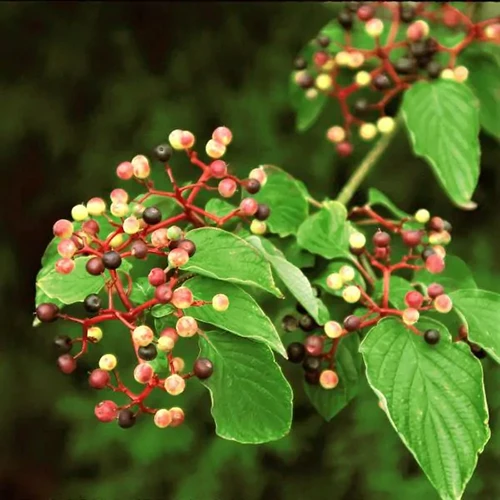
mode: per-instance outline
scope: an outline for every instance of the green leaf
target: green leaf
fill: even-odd
[[[319,325],[324,324],[323,317],[320,317],[320,305],[321,301],[316,297],[309,281],[301,270],[286,260],[283,254],[268,241],[254,236],[247,239],[250,243],[262,253],[287,288],[292,294],[304,307],[307,311],[315,320]]]
[[[205,207],[205,211],[210,213],[218,217],[224,217],[237,208],[237,207],[231,204],[224,200],[218,198],[214,198],[209,200]],[[207,222],[211,223],[215,222],[207,218]]]
[[[349,247],[349,226],[347,223],[347,212],[345,206],[335,201],[325,202],[324,207],[314,214],[306,219],[300,227],[297,236],[297,240],[300,246],[312,253],[320,255],[325,258],[330,259],[342,257],[346,257],[350,258]]]
[[[261,254],[251,245],[241,238],[221,229],[213,228],[200,228],[189,231],[185,237],[191,240],[196,244],[197,250],[195,254],[182,269],[186,271],[191,271],[206,276],[238,284],[254,286],[269,292],[278,297],[283,297],[274,282],[270,266]]]
[[[481,50],[466,51],[462,56],[460,60],[469,70],[469,74],[467,83],[479,100],[480,104],[480,109],[479,113],[481,126],[487,132],[495,138],[500,139],[500,61],[491,54]]]
[[[270,216],[266,222],[270,232],[279,234],[282,238],[292,234],[296,234],[300,225],[306,218],[308,214],[308,201],[302,196],[302,192],[293,177],[278,167],[267,165],[263,167],[267,177],[266,183],[254,197],[258,202],[267,204],[271,210]]]
[[[372,206],[383,206],[399,219],[410,218],[411,216],[397,207],[386,195],[374,188],[370,188],[368,194],[368,204]]]
[[[305,391],[311,402],[318,412],[325,420],[329,421],[343,409],[357,395],[362,366],[362,360],[358,351],[359,347],[359,336],[355,334],[351,334],[341,340],[337,349],[335,369],[339,377],[339,384],[334,390],[325,390],[320,386],[304,383]]]
[[[385,404],[390,422],[440,495],[442,499],[460,499],[476,466],[478,456],[489,439],[488,416],[480,362],[471,355],[467,345],[460,343],[452,343],[450,334],[442,324],[426,318],[418,323],[420,331],[436,327],[441,333],[441,341],[435,346],[427,345],[422,338],[406,328],[397,318],[386,318],[371,329],[363,341],[360,349],[366,364],[368,382]]]
[[[496,361],[500,363],[500,295],[493,292],[475,289],[461,289],[450,293],[454,308],[459,315],[468,327],[468,337],[470,341],[477,344],[481,347]]]
[[[207,339],[200,337],[200,356],[210,359],[214,366],[213,376],[201,382],[209,389],[212,401],[212,413],[216,426],[216,433],[222,438],[248,444],[257,444],[280,439],[290,431],[292,416],[292,390],[284,377],[269,348],[263,344],[217,331],[206,332]]]
[[[447,255],[445,261],[446,265],[444,271],[438,276],[432,274],[425,270],[426,269],[416,271],[414,275],[413,281],[421,283],[427,286],[432,283],[438,282],[444,287],[446,292],[448,293],[452,291],[464,288],[477,288],[477,286],[470,270],[466,264],[458,257],[451,255]]]
[[[294,237],[284,238],[269,238],[273,245],[279,249],[284,255],[287,260],[299,268],[307,268],[314,267],[316,258],[314,255],[301,248]]]
[[[404,300],[406,293],[416,290],[412,287],[410,282],[399,276],[391,275],[389,283],[389,302],[398,309],[404,309],[407,307]],[[383,280],[378,280],[375,284],[374,297],[378,300],[382,300],[383,294]]]
[[[223,312],[216,312],[211,305],[187,308],[185,313],[196,319],[223,329],[240,336],[264,343],[286,358],[286,352],[279,335],[273,324],[251,295],[241,288],[233,284],[199,276],[185,281],[184,285],[191,290],[196,300],[211,301],[214,295],[220,293],[227,295],[230,303],[229,308]]]
[[[318,277],[313,280],[313,283],[318,285],[328,293],[335,296],[340,297],[342,296],[342,290],[334,290],[328,287],[326,281],[328,276],[333,273],[338,273],[341,267],[345,265],[349,265],[354,269],[355,275],[354,279],[352,283],[360,286],[364,289],[366,289],[366,285],[364,280],[362,276],[356,267],[345,261],[335,261],[329,263],[327,267]]]
[[[141,304],[153,298],[155,292],[155,288],[151,285],[146,277],[141,277],[134,281],[131,294],[129,298],[133,302],[137,304]]]
[[[475,208],[476,204],[470,200],[476,187],[479,174],[479,160],[480,152],[478,136],[479,130],[479,108],[477,100],[472,92],[466,85],[452,81],[440,80],[432,83],[420,82],[413,85],[404,95],[402,109],[415,154],[424,158],[431,166],[437,178],[452,201],[463,208]]]

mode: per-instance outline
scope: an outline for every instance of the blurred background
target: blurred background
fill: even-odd
[[[438,498],[392,429],[371,391],[364,386],[358,399],[328,425],[315,412],[304,397],[299,374],[284,366],[296,389],[295,416],[292,434],[278,442],[258,447],[227,442],[215,437],[208,393],[195,381],[181,398],[188,418],[182,428],[160,431],[148,422],[128,430],[95,422],[92,408],[103,396],[88,389],[85,374],[68,378],[57,371],[51,341],[55,333],[67,333],[69,327],[58,324],[32,329],[35,276],[54,221],[68,216],[72,206],[93,196],[104,196],[120,184],[115,180],[115,165],[141,152],[146,154],[175,128],[193,130],[202,146],[217,125],[229,125],[235,138],[226,157],[241,176],[260,163],[277,164],[304,181],[316,197],[334,196],[367,148],[359,147],[350,160],[339,160],[324,137],[326,128],[336,123],[337,111],[331,108],[309,132],[299,135],[294,130],[294,115],[288,102],[288,79],[295,53],[332,18],[332,10],[317,2],[149,3],[4,2],[0,4],[1,61],[0,190],[4,216],[1,220],[0,275],[2,322],[0,341],[0,387],[3,410],[0,414],[0,498],[22,500],[142,500],[323,499],[386,500]],[[462,212],[452,207],[424,163],[412,157],[405,134],[400,134],[354,200],[362,204],[368,186],[379,188],[408,212],[423,206],[453,222],[453,252],[470,263],[479,286],[500,292],[498,195],[500,191],[499,144],[486,136],[482,139],[482,175],[474,198],[480,205],[475,212]],[[497,463],[500,458],[500,371],[488,358],[484,362],[493,435],[464,498],[488,500],[500,498]],[[172,163],[181,179],[189,179],[191,167],[182,161]],[[120,336],[110,328],[104,341],[120,350]],[[271,299],[267,309],[277,320],[289,304],[277,306]]]

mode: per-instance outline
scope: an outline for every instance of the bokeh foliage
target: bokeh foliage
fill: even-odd
[[[235,138],[227,157],[240,176],[261,163],[277,164],[304,181],[315,197],[334,196],[365,151],[362,146],[349,161],[338,159],[324,137],[326,127],[335,123],[338,115],[334,107],[308,132],[299,136],[294,130],[294,118],[288,99],[288,79],[294,55],[332,16],[332,10],[313,2],[240,3],[9,3],[0,4],[2,43],[1,89],[3,116],[0,126],[1,194],[3,205],[0,283],[4,308],[0,355],[1,390],[3,406],[0,422],[2,449],[0,492],[3,498],[24,499],[210,499],[401,499],[438,498],[398,438],[366,385],[357,400],[327,425],[305,399],[299,373],[284,366],[296,389],[295,421],[292,433],[282,441],[257,447],[227,442],[215,437],[208,393],[196,382],[178,400],[188,416],[184,428],[161,431],[146,422],[128,431],[95,422],[92,406],[101,398],[87,388],[84,366],[79,377],[63,377],[55,368],[50,339],[67,324],[31,329],[35,275],[43,251],[50,238],[53,220],[67,216],[73,204],[102,194],[119,185],[113,176],[117,162],[148,151],[174,128],[192,129],[202,145],[216,125],[224,124],[232,128]],[[380,189],[409,213],[422,206],[454,223],[453,252],[471,264],[479,287],[499,291],[500,263],[496,256],[500,226],[496,202],[500,187],[498,143],[482,137],[482,175],[474,199],[480,206],[475,212],[461,212],[450,205],[425,164],[412,156],[405,135],[401,133],[353,201],[364,202],[368,186]],[[464,498],[499,499],[500,485],[496,479],[500,445],[498,370],[488,359],[484,364],[493,435]],[[105,328],[105,340],[126,363],[130,345],[120,343],[121,329]],[[268,300],[266,307],[276,321],[293,309],[293,301]],[[173,163],[183,180],[189,179],[191,166],[182,158]],[[87,369],[97,360],[89,355]]]

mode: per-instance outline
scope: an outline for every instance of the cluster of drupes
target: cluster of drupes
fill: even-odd
[[[322,33],[311,43],[316,47],[311,58],[298,57],[294,62],[295,71],[294,78],[297,85],[304,89],[307,99],[314,100],[321,93],[338,100],[344,124],[334,125],[327,130],[327,139],[335,144],[338,155],[347,156],[353,152],[353,126],[363,141],[372,141],[377,135],[391,133],[395,125],[394,119],[386,115],[388,103],[417,80],[433,80],[439,78],[464,82],[468,76],[468,68],[456,64],[457,54],[474,41],[500,41],[500,19],[495,19],[475,24],[465,14],[446,2],[436,8],[425,2],[400,3],[394,2],[348,2],[347,6],[338,14],[337,22],[345,32],[345,44],[341,44]],[[464,32],[465,39],[452,48],[445,47],[433,36],[426,20]],[[374,48],[369,50],[355,47],[354,31],[357,23],[374,42]],[[371,89],[369,99],[363,89]],[[404,40],[399,40],[404,29]]]
[[[357,310],[340,321],[330,320],[320,327],[300,303],[296,307],[299,317],[289,314],[283,318],[283,329],[288,332],[300,329],[306,334],[305,341],[289,343],[287,350],[289,362],[302,365],[307,383],[333,390],[339,382],[336,366],[335,354],[340,340],[348,335],[357,334],[368,327],[376,325],[382,318],[390,316],[396,317],[410,330],[430,346],[438,345],[441,335],[437,329],[418,330],[418,322],[422,314],[429,311],[445,314],[452,310],[453,304],[443,285],[439,283],[439,276],[446,268],[446,247],[451,241],[451,224],[439,217],[432,217],[426,209],[418,210],[413,217],[396,221],[385,219],[368,206],[353,208],[350,213],[350,220],[358,220],[358,228],[373,225],[378,227],[372,235],[370,245],[365,234],[358,229],[353,229],[349,238],[350,251],[353,256],[352,264],[342,265],[337,271],[326,276],[326,287],[346,302],[355,306]],[[391,302],[390,277],[399,271],[407,270],[413,272],[425,269],[429,273],[436,275],[436,282],[428,284],[408,282],[409,291],[404,295],[404,308],[395,308]],[[476,357],[484,357],[485,353],[477,346],[468,342],[466,329],[462,325],[455,340],[467,342]],[[394,238],[399,238],[408,250],[401,259],[391,259]],[[383,280],[382,294],[375,287],[376,280]],[[319,291],[315,287],[314,292],[318,297]]]
[[[103,198],[93,198],[86,204],[80,204],[71,209],[72,220],[58,220],[53,227],[59,257],[54,266],[64,285],[64,276],[74,271],[77,259],[85,259],[86,273],[104,279],[105,298],[93,292],[83,299],[83,308],[87,314],[85,318],[73,317],[63,313],[57,304],[52,302],[40,303],[36,309],[36,317],[40,322],[48,323],[61,319],[78,323],[82,328],[82,337],[57,336],[54,343],[59,353],[57,363],[62,373],[71,374],[77,367],[77,360],[92,345],[101,341],[103,334],[100,323],[112,320],[120,321],[129,332],[137,360],[133,373],[135,381],[145,386],[141,393],[135,394],[123,384],[117,370],[118,358],[110,352],[101,355],[97,368],[89,374],[89,385],[96,389],[108,389],[124,393],[131,401],[122,407],[108,399],[96,405],[95,414],[102,423],[116,420],[123,429],[133,426],[139,413],[153,413],[155,424],[160,427],[180,425],[185,417],[181,407],[154,409],[145,406],[145,400],[153,388],[159,388],[174,396],[183,393],[188,378],[207,379],[215,369],[210,359],[202,358],[196,360],[191,371],[185,371],[185,360],[172,354],[179,339],[203,334],[195,318],[186,313],[187,308],[207,306],[223,313],[229,306],[229,297],[217,293],[210,302],[195,299],[191,290],[182,284],[191,276],[181,270],[197,252],[196,244],[186,236],[186,229],[207,225],[201,217],[220,225],[233,218],[247,220],[252,216],[251,230],[259,235],[266,231],[265,220],[270,214],[269,207],[250,197],[244,197],[239,206],[226,216],[219,217],[195,206],[195,198],[201,189],[215,189],[225,198],[233,196],[240,185],[250,194],[256,194],[267,179],[262,167],[252,170],[248,179],[241,180],[229,173],[229,167],[221,158],[232,138],[230,130],[219,126],[206,146],[206,152],[212,161],[204,164],[192,149],[195,139],[191,132],[176,130],[169,135],[169,144],[163,144],[154,149],[155,159],[163,165],[173,187],[173,191],[158,191],[149,179],[151,171],[150,162],[145,156],[139,155],[117,167],[117,177],[123,180],[135,179],[149,191],[138,199],[130,201],[125,189],[113,189],[109,210]],[[136,260],[146,261],[150,255],[164,260],[164,266],[151,268],[147,278],[152,289],[151,298],[140,304],[132,303],[130,296],[135,285],[123,262]],[[192,163],[202,170],[197,183],[178,188],[169,163],[174,150],[185,150]],[[171,306],[176,325],[156,332],[145,323],[144,314],[152,308],[167,304]],[[172,198],[179,206],[181,212],[166,219],[158,207],[143,205],[151,195]],[[169,376],[162,379],[151,364],[155,359],[168,368]],[[208,184],[211,179],[218,180],[218,188],[213,188]],[[113,227],[111,233],[100,229],[104,225]],[[81,347],[78,353],[70,353],[77,343]],[[188,224],[184,230],[177,223]]]

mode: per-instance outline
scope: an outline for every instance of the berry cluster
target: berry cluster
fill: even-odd
[[[243,198],[240,206],[221,218],[195,205],[197,194],[202,190],[216,190],[224,198],[232,197],[240,186],[250,194],[256,194],[267,179],[262,168],[252,170],[248,179],[241,180],[229,172],[228,166],[221,158],[232,138],[231,131],[225,127],[218,127],[204,149],[212,162],[205,164],[192,149],[196,138],[191,132],[176,130],[169,135],[169,143],[155,147],[154,156],[163,166],[172,184],[173,191],[159,191],[149,179],[151,171],[149,160],[143,154],[117,166],[117,177],[123,180],[134,179],[148,190],[146,194],[131,202],[125,189],[113,189],[109,211],[103,198],[93,198],[86,204],[78,204],[71,210],[72,220],[58,220],[53,227],[59,258],[54,265],[57,272],[66,275],[74,271],[77,259],[86,258],[85,269],[91,276],[102,276],[108,300],[96,294],[89,294],[82,303],[87,316],[83,319],[63,314],[55,303],[38,304],[35,317],[46,324],[62,318],[82,326],[82,338],[59,336],[54,341],[60,355],[57,362],[62,373],[70,374],[77,368],[77,358],[87,352],[89,345],[97,344],[104,335],[100,323],[112,320],[120,321],[130,333],[137,360],[133,373],[134,379],[146,387],[137,395],[124,385],[116,368],[119,361],[113,353],[101,355],[98,368],[89,373],[89,385],[97,390],[108,388],[125,394],[131,401],[122,407],[108,399],[96,405],[95,414],[102,423],[116,420],[123,429],[133,426],[139,413],[153,414],[157,427],[178,426],[183,422],[184,414],[181,408],[155,409],[145,406],[145,400],[154,388],[159,388],[174,396],[182,393],[189,378],[207,379],[214,370],[212,362],[204,358],[197,359],[191,371],[185,372],[184,359],[174,356],[174,347],[180,338],[190,338],[197,334],[204,335],[195,319],[184,312],[188,308],[210,305],[219,313],[229,308],[229,298],[223,294],[216,294],[210,302],[195,300],[190,289],[182,284],[192,275],[181,272],[181,267],[187,264],[197,251],[195,243],[185,237],[185,231],[176,224],[186,223],[188,228],[206,226],[205,220],[212,221],[219,226],[234,218],[246,220],[253,216],[251,227],[254,233],[262,234],[266,231],[265,220],[270,214],[269,207],[250,197]],[[134,284],[123,263],[128,259],[145,261],[151,255],[165,259],[166,267],[153,267],[148,274],[148,282],[154,289],[153,297],[140,304],[133,304],[130,297]],[[198,182],[182,187],[177,185],[169,163],[174,150],[184,150],[192,164],[202,169]],[[144,322],[144,313],[159,304],[170,304],[177,319],[175,327],[156,332]],[[157,198],[170,198],[178,204],[181,213],[165,219],[159,207],[142,205],[153,195]],[[162,357],[171,374],[162,379],[149,362]],[[82,344],[77,354],[69,353],[75,344]],[[218,188],[208,185],[212,179],[218,180]],[[113,227],[109,234],[100,227]],[[112,384],[111,372],[116,380]],[[116,304],[116,295],[121,304]]]
[[[395,125],[394,119],[386,115],[386,108],[390,101],[416,81],[440,78],[462,82],[468,78],[468,68],[456,64],[458,54],[473,42],[481,41],[500,42],[500,18],[474,23],[469,16],[447,2],[438,3],[437,8],[429,2],[348,2],[347,7],[339,13],[337,21],[344,31],[344,45],[324,34],[320,34],[312,43],[315,48],[310,61],[301,56],[295,60],[295,71],[294,78],[297,85],[304,89],[308,99],[316,99],[320,92],[338,100],[343,117],[343,124],[330,127],[327,132],[327,139],[335,144],[338,155],[349,156],[353,150],[352,140],[353,126],[358,127],[359,138],[368,142],[378,135],[392,132]],[[463,39],[453,47],[446,47],[433,37],[428,21],[438,28],[444,26],[464,34]],[[373,40],[374,48],[369,49],[356,48],[356,37],[354,32],[360,23],[365,34]],[[364,89],[371,89],[370,97],[366,99]],[[368,121],[377,116],[376,122]]]
[[[452,310],[452,300],[438,280],[426,286],[416,282],[404,297],[405,307],[400,309],[391,307],[391,276],[398,271],[408,270],[412,272],[425,269],[432,274],[438,275],[444,271],[446,259],[445,247],[451,240],[451,224],[439,217],[431,217],[427,210],[421,208],[411,217],[397,221],[385,219],[368,205],[354,208],[349,213],[350,220],[355,220],[358,228],[374,225],[379,227],[373,234],[369,245],[365,234],[357,229],[352,231],[349,238],[350,251],[353,256],[352,265],[345,264],[336,272],[329,274],[326,279],[326,287],[340,295],[345,302],[358,305],[360,309],[344,318],[341,322],[330,320],[322,328],[309,316],[301,305],[297,304],[297,311],[304,315],[298,320],[290,314],[283,319],[284,331],[293,331],[298,327],[307,334],[305,341],[290,343],[287,350],[289,359],[292,363],[301,363],[305,373],[305,380],[310,384],[318,384],[327,389],[334,389],[340,381],[335,368],[335,354],[341,338],[376,324],[383,318],[391,316],[398,318],[413,333],[422,337],[423,341],[432,346],[440,342],[440,331],[432,329],[421,332],[416,326],[422,313],[430,311],[446,314]],[[395,262],[391,257],[394,238],[400,238],[407,251],[399,261]],[[455,340],[467,341],[467,334],[463,326]],[[382,293],[376,293],[375,282],[380,279],[382,283]],[[476,346],[471,345],[472,352],[480,357],[482,353]]]

